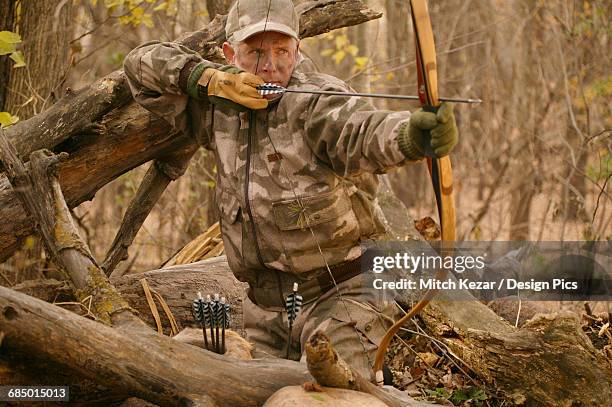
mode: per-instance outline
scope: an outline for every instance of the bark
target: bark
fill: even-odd
[[[197,292],[201,291],[203,295],[218,293],[225,296],[231,307],[231,328],[239,332],[242,330],[242,300],[245,295],[247,284],[237,280],[231,272],[224,256],[186,265],[181,265],[140,273],[130,274],[115,278],[111,277],[111,282],[130,306],[137,311],[141,319],[154,329],[156,325],[141,286],[140,280],[145,277],[149,287],[159,293],[169,307],[176,321],[181,328],[197,326],[191,313],[191,301],[197,297]],[[77,300],[73,295],[73,285],[66,281],[46,280],[30,280],[12,287],[17,291],[48,302],[71,302]],[[163,327],[169,329],[170,325],[164,313],[160,314]]]
[[[211,20],[219,14],[227,14],[233,2],[232,0],[206,0],[206,6],[209,17]]]
[[[433,301],[422,313],[422,317],[430,334],[450,347],[453,352],[467,364],[468,368],[487,383],[508,393],[518,400],[527,400],[527,405],[556,406],[563,401],[572,400],[578,405],[604,405],[612,395],[612,366],[601,353],[594,349],[588,338],[582,333],[577,316],[567,313],[540,315],[528,322],[520,329],[515,328],[500,318],[487,307],[471,297],[465,301],[446,301],[442,298]],[[192,324],[188,308],[189,302],[202,287],[208,287],[223,292],[231,298],[234,291],[237,296],[241,289],[231,288],[235,281],[229,274],[229,268],[222,257],[201,262],[195,265],[176,266],[132,276],[128,275],[114,281],[119,290],[135,309],[143,309],[142,314],[153,327],[153,322],[141,292],[136,284],[139,278],[145,275],[151,286],[162,293],[175,316],[186,325]],[[234,315],[238,316],[241,309],[233,304]],[[604,389],[593,393],[592,388]]]
[[[209,405],[236,406],[254,406],[263,404],[274,392],[283,387],[302,384],[313,380],[303,364],[283,359],[238,360],[221,356],[149,331],[134,332],[122,329],[114,329],[79,316],[55,306],[4,287],[0,287],[0,331],[6,335],[2,344],[9,352],[30,353],[53,363],[82,378],[94,380],[102,386],[113,388],[117,392],[124,392],[162,406]],[[365,389],[376,397],[382,397],[387,405],[398,406],[400,401],[372,384]]]
[[[487,383],[505,392],[518,402],[523,402],[527,405],[547,406],[572,405],[606,405],[612,397],[612,363],[596,350],[581,329],[578,317],[568,312],[544,315],[540,314],[517,330],[475,299],[463,301],[446,301],[441,298],[432,302],[423,312],[423,318],[429,330],[447,345],[474,372]]]
[[[218,293],[225,296],[231,307],[231,315],[230,320],[231,328],[237,331],[242,331],[242,299],[245,295],[247,284],[237,280],[231,272],[224,256],[186,265],[174,266],[158,270],[154,270],[143,273],[130,274],[111,280],[113,284],[134,309],[138,311],[142,319],[151,326],[156,326],[143,294],[139,279],[146,278],[149,286],[160,294],[167,303],[180,327],[197,326],[191,313],[191,303],[197,296],[197,292],[201,291],[203,295]],[[169,328],[169,323],[164,315],[161,315],[163,325]]]
[[[69,41],[72,35],[73,11],[73,2],[61,0],[21,0],[17,28],[22,38],[22,49],[27,66],[11,70],[8,91],[5,106],[5,110],[23,119],[27,119],[40,112],[50,105],[58,96],[53,94],[65,79],[69,66]],[[45,15],[49,18],[40,18]]]
[[[69,207],[73,207],[93,197],[97,190],[120,175],[150,160],[167,154],[194,142],[186,137],[178,137],[164,121],[152,115],[131,101],[123,72],[117,71],[97,81],[89,87],[61,99],[53,107],[29,120],[18,123],[6,130],[7,138],[15,146],[20,157],[28,157],[31,152],[43,148],[66,151],[71,154],[60,170],[59,179]],[[307,2],[300,5],[301,37],[309,37],[338,28],[359,23],[380,17],[358,0],[327,0],[322,2]],[[0,261],[4,260],[19,247],[21,239],[32,232],[32,221],[20,208],[12,191],[8,190],[6,180],[0,180]],[[205,29],[183,36],[179,42],[201,53],[204,58],[222,63],[218,46],[224,41],[224,17],[220,16]]]
[[[55,263],[67,272],[76,289],[75,293],[78,300],[82,302],[89,297],[93,314],[101,321],[107,323],[144,325],[133,313],[127,304],[105,277],[102,271],[97,265],[87,246],[81,239],[65,201],[57,177],[57,167],[62,159],[66,158],[65,154],[55,155],[43,150],[32,153],[28,170],[17,156],[15,151],[4,136],[4,132],[0,129],[0,157],[7,175],[23,206],[36,221],[37,229],[43,240],[48,254]]]
[[[536,193],[532,183],[523,182],[526,179],[532,179],[532,175],[530,174],[527,176],[520,178],[521,183],[513,193],[511,197],[510,235],[510,240],[517,241],[525,241],[529,240],[530,232],[530,222],[532,202]]]
[[[155,160],[145,175],[136,194],[130,203],[124,216],[120,227],[101,267],[107,276],[111,274],[119,262],[128,258],[128,250],[146,218],[165,190],[169,183],[183,175],[191,158],[197,149],[196,144],[189,144],[185,150],[178,150],[163,159]]]
[[[0,59],[0,111],[5,111],[5,102],[7,94],[11,71],[13,63],[8,57],[2,56]],[[14,31],[15,0],[0,0],[0,31]]]

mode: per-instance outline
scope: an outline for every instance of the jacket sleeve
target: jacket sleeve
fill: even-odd
[[[375,109],[365,98],[321,95],[311,98],[305,126],[307,141],[316,156],[328,165],[340,176],[354,176],[363,172],[382,173],[407,162],[405,155],[399,150],[398,137],[400,129],[408,125],[410,112],[395,112]],[[346,85],[339,82],[318,87],[322,90],[349,92],[353,90]]]
[[[180,82],[182,68],[198,66],[201,68],[216,67],[220,65],[204,60],[195,52],[183,46],[174,43],[164,42],[148,42],[132,50],[126,57],[124,63],[124,70],[128,79],[128,83],[135,101],[151,112],[161,117],[172,125],[176,130],[187,131],[187,106],[189,98],[185,90],[181,88]]]

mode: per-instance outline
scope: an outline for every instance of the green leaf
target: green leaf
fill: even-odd
[[[0,112],[0,127],[4,128],[16,123],[19,121],[19,117],[11,115],[10,113],[6,112]]]
[[[154,8],[153,11],[167,10],[169,5],[170,4],[166,1],[167,2],[163,2]]]
[[[19,34],[9,31],[0,31],[0,42],[2,42],[12,44],[16,44],[21,42],[21,38]]]
[[[358,47],[352,44],[351,44],[346,47],[346,51],[354,57],[358,55],[359,49]]]
[[[361,56],[363,57],[355,57],[354,59],[357,69],[364,69],[369,61],[369,57],[365,57]]]
[[[13,67],[14,68],[18,68],[26,66],[25,60],[23,55],[21,51],[16,51],[11,54],[10,57],[15,63]]]
[[[332,58],[334,61],[336,65],[340,64],[345,57],[346,56],[346,52],[342,50],[338,50],[333,54]]]
[[[16,49],[15,44],[9,43],[7,43],[0,41],[0,56],[10,54],[16,51]]]
[[[334,49],[330,48],[326,49],[325,49],[322,51],[320,53],[321,56],[326,57],[331,56],[335,51]]]

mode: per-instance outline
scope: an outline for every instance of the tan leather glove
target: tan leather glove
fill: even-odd
[[[211,68],[205,69],[197,83],[200,91],[205,90],[211,103],[224,106],[230,107],[236,110],[256,109],[265,109],[268,105],[268,101],[259,94],[256,87],[264,83],[263,79],[257,76],[246,72],[234,73]]]

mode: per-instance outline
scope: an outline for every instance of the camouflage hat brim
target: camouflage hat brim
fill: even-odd
[[[285,34],[294,38],[297,40],[299,38],[296,32],[292,29],[286,25],[279,23],[264,20],[259,22],[255,24],[250,25],[241,30],[235,31],[229,40],[232,41],[240,42],[256,34],[263,32],[279,32]]]

